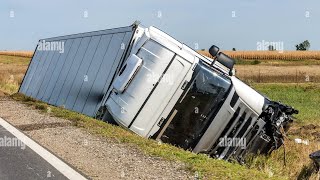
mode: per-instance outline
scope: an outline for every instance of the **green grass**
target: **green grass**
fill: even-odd
[[[259,171],[258,169],[245,167],[238,164],[210,158],[205,155],[192,153],[167,144],[160,144],[153,140],[140,137],[120,127],[111,125],[86,116],[57,107],[50,106],[44,103],[36,101],[30,98],[28,98],[20,94],[16,94],[12,96],[15,100],[22,102],[40,110],[46,114],[49,108],[51,115],[67,119],[73,122],[75,126],[83,128],[92,133],[104,136],[106,138],[112,139],[116,142],[123,143],[136,147],[146,154],[149,155],[163,158],[169,160],[182,162],[186,164],[188,170],[195,174],[197,173],[200,177],[207,179],[264,179],[268,178],[275,179],[286,179],[285,177],[274,175],[270,178],[268,173]]]
[[[4,82],[0,82],[0,90],[5,93],[12,94],[16,93],[18,91],[19,87],[18,85],[5,83]]]
[[[320,97],[320,84],[282,84],[253,84],[252,86],[257,90],[268,96],[271,100],[279,101],[292,106],[299,110],[299,114],[294,116],[297,118],[286,136],[285,145],[271,154],[271,156],[258,156],[247,162],[246,166],[249,168],[259,169],[266,172],[271,171],[275,174],[289,177],[289,179],[313,179],[315,180],[319,178],[315,173],[311,174],[313,167],[311,160],[309,158],[309,154],[319,149],[319,138],[317,134],[320,130],[320,115],[319,111]],[[309,140],[309,145],[302,145],[294,142],[294,138],[301,138],[305,140]],[[284,157],[286,157],[286,167],[284,161]],[[286,156],[284,156],[284,151],[286,152]],[[308,127],[312,124],[311,128]]]
[[[292,106],[298,110],[299,110],[299,114],[294,116],[297,118],[297,122],[303,124],[307,124],[311,123],[320,124],[320,110],[319,106],[320,102],[320,84],[297,84],[291,83],[293,84],[253,84],[253,87],[260,92],[267,95],[270,99],[282,102],[288,105]]]

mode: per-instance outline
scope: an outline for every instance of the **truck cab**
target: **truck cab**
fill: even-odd
[[[246,153],[267,153],[281,146],[283,138],[280,129],[292,120],[291,115],[296,112],[293,108],[271,101],[250,87],[234,76],[234,61],[224,54],[218,51],[217,47],[211,48],[216,59],[212,59],[205,57],[156,28],[138,28],[140,34],[134,44],[126,62],[115,79],[112,90],[105,104],[108,111],[116,123],[132,131],[141,136],[155,139],[162,142],[171,144],[196,153],[205,153],[220,159],[228,159],[232,157],[241,161]]]

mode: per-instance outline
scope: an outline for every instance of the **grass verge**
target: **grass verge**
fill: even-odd
[[[271,83],[266,84],[252,84],[255,89],[268,96],[270,99],[279,101],[288,105],[292,106],[301,112],[297,115],[294,116],[298,119],[295,121],[302,125],[311,124],[309,123],[320,124],[320,114],[319,108],[320,100],[320,84],[310,83],[301,84],[289,83],[284,84],[282,83]]]
[[[290,179],[319,179],[319,174],[311,173],[314,172],[312,161],[309,158],[309,154],[320,149],[320,115],[318,106],[320,103],[320,99],[319,95],[320,91],[320,84],[315,84],[311,83],[307,84],[293,84],[295,83],[285,84],[280,83],[276,84],[269,83],[267,84],[251,84],[254,88],[274,100],[281,101],[281,102],[294,107],[299,110],[299,114],[295,115],[296,119],[293,125],[286,136],[285,145],[267,157],[265,156],[259,156],[251,159],[246,165],[249,168],[256,168],[265,172],[268,172],[287,177]],[[297,144],[294,140],[298,138],[309,143],[307,144]]]
[[[20,94],[16,94],[11,97],[16,100],[32,106],[40,110],[46,114],[49,108],[52,116],[60,117],[71,121],[78,127],[84,128],[90,132],[104,137],[113,139],[121,143],[126,143],[135,146],[144,152],[145,154],[154,156],[161,157],[167,160],[179,161],[185,163],[188,170],[195,174],[198,174],[200,178],[207,179],[264,179],[268,178],[275,179],[285,179],[287,178],[273,174],[262,172],[254,168],[248,168],[235,163],[230,163],[222,160],[212,159],[205,155],[197,154],[192,153],[167,144],[160,144],[153,140],[140,137],[120,127],[111,125],[86,116],[57,107],[51,106],[24,96]]]

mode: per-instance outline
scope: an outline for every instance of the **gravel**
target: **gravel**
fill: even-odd
[[[37,127],[35,128],[22,128],[26,134],[42,145],[87,176],[93,179],[101,180],[108,179],[193,179],[193,175],[186,171],[186,167],[183,163],[164,160],[164,159],[146,155],[137,148],[131,145],[120,143],[90,133],[83,129],[72,126],[69,121],[60,118],[52,117],[48,114],[42,114],[39,111],[6,97],[0,97],[0,117],[17,127]],[[62,126],[50,126],[50,124],[58,124]]]

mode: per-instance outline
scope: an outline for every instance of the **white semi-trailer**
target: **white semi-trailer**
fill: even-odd
[[[244,83],[235,76],[234,61],[220,51],[216,46],[212,46],[209,51],[214,59],[203,56],[155,27],[146,28],[138,24],[129,27],[60,37],[47,40],[60,40],[68,43],[73,38],[70,48],[78,49],[70,59],[74,61],[68,62],[69,53],[63,60],[58,59],[62,63],[67,64],[67,68],[62,64],[56,76],[49,74],[50,78],[55,80],[56,84],[47,83],[44,94],[50,91],[49,98],[39,98],[40,89],[34,88],[30,84],[34,83],[39,87],[39,79],[43,81],[47,71],[58,67],[45,66],[46,62],[39,62],[46,70],[31,66],[37,59],[33,58],[20,91],[22,93],[57,106],[62,106],[72,110],[118,124],[146,138],[151,138],[183,148],[198,153],[205,153],[221,159],[233,158],[242,161],[244,156],[248,153],[268,153],[280,147],[283,143],[283,131],[285,131],[292,120],[291,115],[298,112],[291,107],[269,100]],[[79,50],[79,46],[87,37],[85,51]],[[110,46],[114,36],[120,36],[119,40]],[[83,82],[82,77],[91,78],[91,82]],[[76,48],[72,44],[80,37]],[[104,55],[108,53],[115,54],[111,57]],[[59,89],[58,94],[54,94],[55,89]],[[31,72],[35,79],[29,77]],[[65,52],[73,51],[67,48]],[[78,62],[74,68],[73,62]],[[65,94],[64,86],[68,88]],[[77,55],[81,60],[76,60]],[[50,58],[50,64],[54,63]],[[66,80],[72,84],[66,84]],[[101,65],[105,64],[101,69]]]

